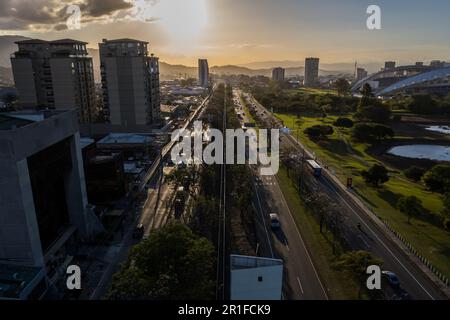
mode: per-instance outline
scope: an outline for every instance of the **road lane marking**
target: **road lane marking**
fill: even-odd
[[[312,261],[312,259],[307,249],[303,239],[298,229],[298,227],[293,217],[289,207],[284,197],[284,195],[279,186],[277,182],[276,184],[276,188],[277,187],[281,195],[281,200],[284,204],[287,209],[289,217],[290,217],[301,242],[304,248],[311,266],[312,266],[313,270],[318,281],[322,289],[326,299],[329,300],[328,295],[318,275],[318,273]]]
[[[322,180],[324,181],[328,184],[341,199],[353,212],[356,216],[364,225],[375,237],[380,243],[392,256],[399,264],[410,276],[410,277],[416,281],[416,282],[429,297],[433,300],[435,300],[435,299],[412,274],[409,270],[397,257],[368,225],[353,208],[340,194],[334,186],[326,180]]]
[[[300,289],[302,293],[303,296],[304,292],[304,291],[300,280],[298,276],[297,277],[297,281],[299,285]]]
[[[267,227],[264,215],[263,214],[262,206],[260,200],[258,189],[253,178],[253,185],[255,189],[257,197],[258,204],[260,209],[260,214],[264,224],[265,234],[266,232],[267,242],[268,242],[271,254],[271,257],[274,258],[274,256],[270,239],[268,234]]]

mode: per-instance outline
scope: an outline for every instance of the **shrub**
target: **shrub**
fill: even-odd
[[[354,123],[351,119],[347,118],[338,118],[333,124],[334,126],[339,127],[350,128],[354,126]]]
[[[425,174],[426,170],[426,169],[420,167],[414,166],[412,166],[410,167],[404,171],[404,175],[409,179],[413,181],[420,181],[423,175]]]
[[[334,131],[332,127],[328,125],[316,125],[305,129],[304,132],[307,135],[311,138],[317,139],[327,137],[325,136],[332,135]]]
[[[446,165],[436,165],[424,175],[423,180],[428,188],[432,191],[443,193],[450,191],[450,166]]]

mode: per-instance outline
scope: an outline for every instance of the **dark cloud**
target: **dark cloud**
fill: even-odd
[[[87,11],[88,14],[93,17],[98,17],[111,14],[117,11],[122,10],[129,9],[133,7],[132,3],[127,2],[123,0],[87,0],[85,4],[81,6],[82,11]]]
[[[69,15],[66,11],[69,5],[79,5],[80,7],[83,21],[101,21],[101,17],[113,14],[122,10],[126,10],[133,7],[132,3],[121,0],[0,0],[0,28],[6,30],[30,30],[43,29],[64,30],[67,18]]]

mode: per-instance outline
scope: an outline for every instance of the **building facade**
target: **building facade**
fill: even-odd
[[[285,81],[285,69],[280,67],[279,67],[272,69],[272,80],[277,82],[281,82]]]
[[[198,62],[198,71],[199,75],[198,76],[199,86],[204,87],[206,87],[205,88],[209,86],[209,67],[207,59],[199,59]]]
[[[313,86],[317,85],[319,81],[319,58],[306,58],[305,61],[305,69],[304,84],[306,87]]]
[[[368,76],[368,72],[363,68],[357,68],[356,73],[356,81],[359,81],[367,77]]]
[[[78,115],[80,123],[91,123],[97,118],[95,87],[92,58],[88,54],[85,42],[68,39],[49,41],[36,39],[16,42],[18,49],[11,57],[11,61],[15,84],[19,94],[19,107],[26,108],[74,109],[78,109]]]
[[[160,98],[159,75],[159,63],[158,58],[148,54],[148,42],[129,39],[108,40],[104,39],[99,45],[100,53],[101,71],[103,95],[104,117],[106,121],[114,125],[120,125],[126,127],[152,125],[160,120]]]
[[[66,111],[46,110],[42,111],[5,113],[0,115],[0,262],[18,270],[25,268],[35,268],[40,276],[45,275],[46,282],[53,283],[64,273],[71,260],[71,250],[76,247],[79,239],[88,240],[98,229],[98,222],[88,206],[76,111],[74,110]]]

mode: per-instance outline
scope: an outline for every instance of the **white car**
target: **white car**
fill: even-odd
[[[271,228],[273,229],[277,229],[281,227],[281,226],[278,214],[274,213],[271,213],[270,216],[270,220]]]

